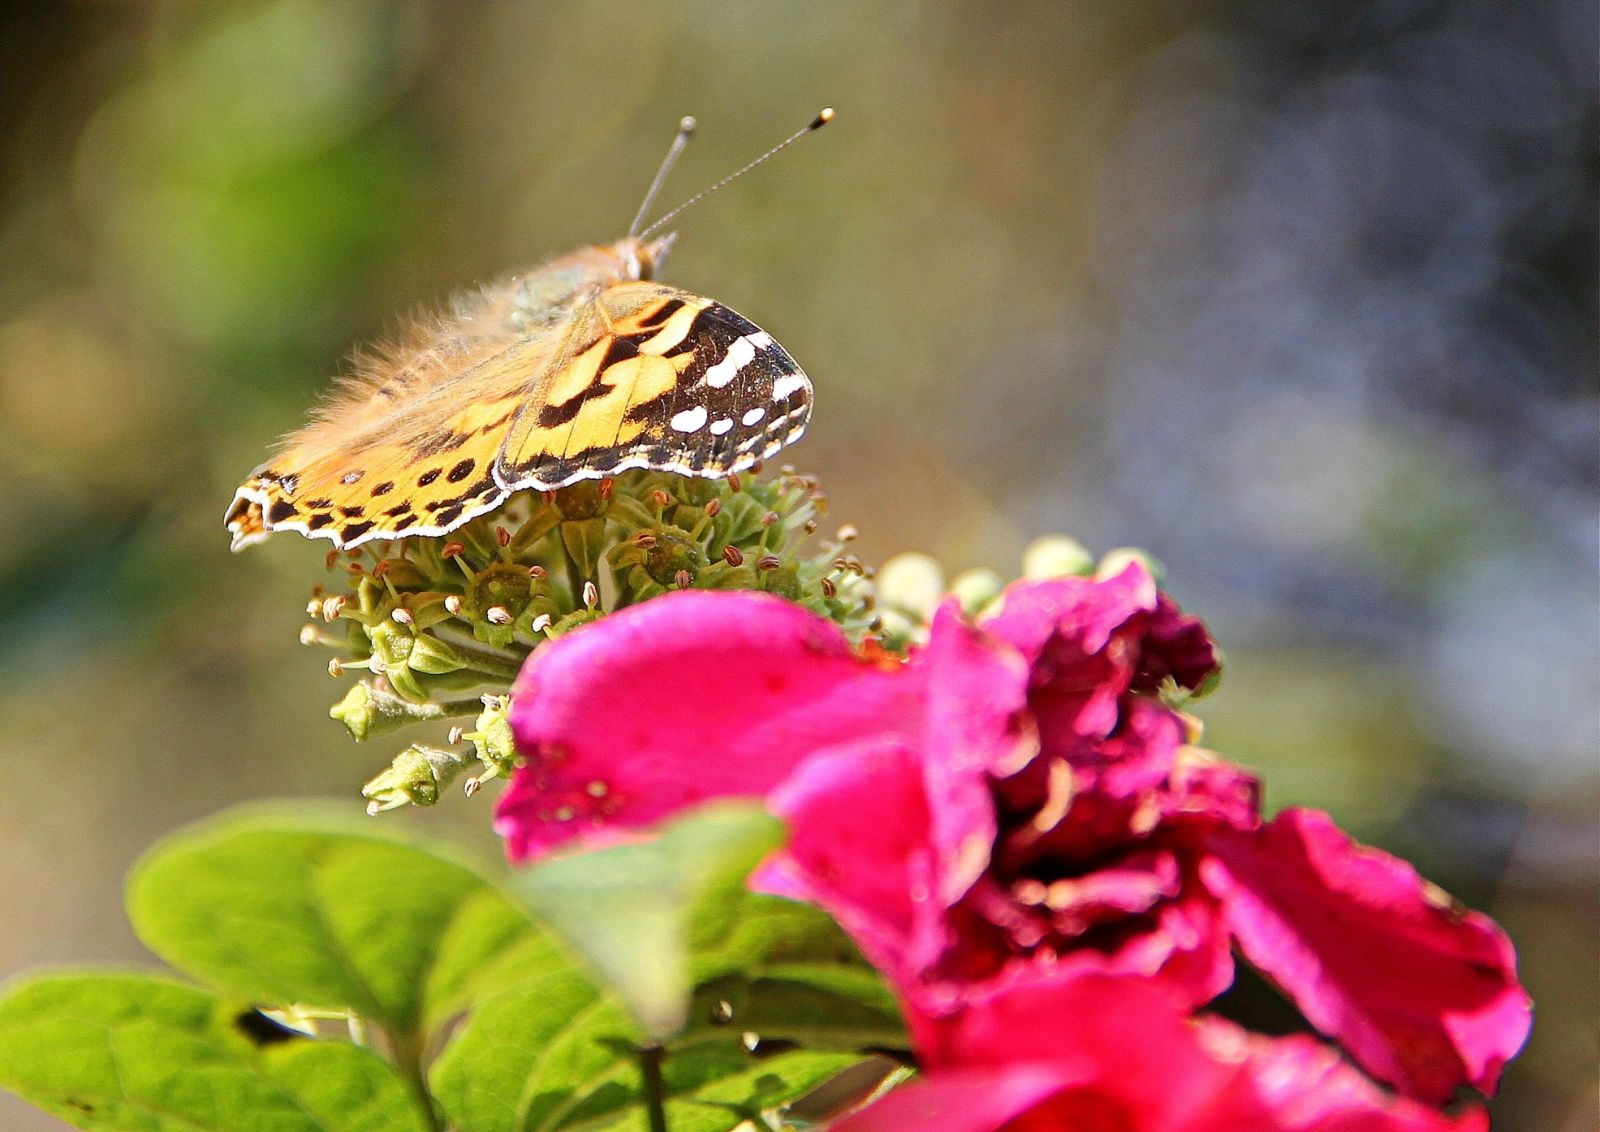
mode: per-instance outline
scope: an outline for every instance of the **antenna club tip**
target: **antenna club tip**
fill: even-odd
[[[680,119],[679,128],[679,132],[686,135],[694,132],[698,124],[696,119],[692,116],[686,115]]]
[[[832,121],[835,115],[833,107],[825,107],[815,117],[808,128],[812,130],[818,129]]]

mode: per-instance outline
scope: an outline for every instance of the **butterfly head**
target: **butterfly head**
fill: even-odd
[[[617,242],[613,247],[614,252],[622,262],[625,278],[636,280],[652,280],[676,239],[676,233],[670,233],[654,239],[643,239],[631,236]]]

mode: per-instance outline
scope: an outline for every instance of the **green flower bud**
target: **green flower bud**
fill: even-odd
[[[1073,576],[1088,576],[1094,572],[1094,559],[1087,549],[1075,539],[1060,535],[1051,535],[1034,540],[1023,552],[1022,569],[1024,578],[1036,580]]]
[[[576,564],[582,577],[593,578],[607,549],[606,534],[606,522],[602,517],[562,522],[560,526],[560,535],[567,552]]]
[[[594,519],[603,517],[609,509],[615,486],[615,480],[584,480],[556,491],[554,495],[554,506],[561,519],[570,521]]]
[[[483,708],[475,724],[475,730],[463,736],[472,742],[478,759],[487,769],[477,777],[483,779],[498,776],[509,776],[517,758],[514,738],[508,714],[510,701],[508,696],[487,695],[482,698]]]
[[[345,724],[354,739],[363,741],[371,737],[388,733],[413,723],[434,721],[469,714],[474,705],[473,701],[433,703],[411,703],[393,693],[364,680],[350,688],[341,701],[329,710],[330,716]]]
[[[464,753],[414,743],[397,755],[389,767],[366,784],[362,794],[369,799],[368,812],[374,814],[407,804],[432,805],[437,801],[441,790],[457,777],[467,764],[468,758]]]
[[[1004,587],[1003,580],[993,571],[983,567],[964,572],[951,583],[951,592],[958,600],[963,610],[969,615],[975,615],[987,608],[1000,596]]]
[[[898,610],[917,620],[928,621],[937,607],[945,588],[944,573],[939,563],[929,555],[915,552],[906,552],[894,556],[884,562],[876,577],[876,589],[879,598],[886,607]]]

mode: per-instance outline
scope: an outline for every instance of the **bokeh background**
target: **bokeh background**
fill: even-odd
[[[37,1],[0,14],[0,978],[41,962],[147,961],[120,916],[120,878],[160,833],[244,798],[355,792],[393,751],[358,749],[324,713],[339,691],[295,636],[325,548],[288,536],[233,557],[219,521],[234,485],[301,414],[350,346],[463,285],[623,230],[680,114],[703,127],[664,197],[680,200],[832,103],[837,124],[684,217],[667,278],[722,299],[770,327],[814,375],[819,397],[811,433],[789,458],[820,475],[869,561],[906,548],[1010,571],[1034,534],[1068,531],[1096,549],[1137,543],[1167,563],[1171,590],[1215,625],[1232,667],[1205,711],[1211,744],[1266,771],[1271,804],[1317,803],[1510,928],[1539,1011],[1532,1042],[1495,1105],[1500,1130],[1594,1129],[1600,668],[1597,580],[1596,10],[1592,0],[959,4],[493,3],[350,0]],[[393,814],[486,842],[490,799],[453,796],[434,812]],[[0,1126],[31,1131],[56,1125],[0,1097]]]

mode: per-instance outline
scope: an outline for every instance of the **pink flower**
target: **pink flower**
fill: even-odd
[[[923,1055],[926,1081],[895,1092],[836,1125],[835,1132],[901,1132],[937,1128],[944,1132],[1040,1132],[1047,1130],[1110,1129],[1127,1132],[1463,1132],[1487,1128],[1480,1111],[1449,1119],[1417,1103],[1387,1096],[1327,1048],[1309,1038],[1261,1039],[1217,1019],[1188,1021],[1171,998],[1146,981],[1088,976],[1015,987],[962,1014]]]
[[[1156,696],[1164,684],[1194,689],[1215,671],[1216,652],[1201,622],[1182,615],[1137,562],[1106,580],[1072,578],[1012,586],[995,617],[973,626],[948,605],[935,618],[927,645],[904,663],[858,656],[834,626],[785,601],[761,594],[688,592],[659,598],[611,616],[535,654],[516,686],[511,720],[528,761],[500,802],[497,825],[516,860],[576,837],[615,836],[712,796],[760,796],[791,825],[791,842],[757,876],[762,888],[825,906],[898,989],[924,1060],[943,1047],[948,1032],[1015,992],[1109,976],[1136,978],[1188,1011],[1202,1006],[1231,984],[1235,946],[1373,1075],[1420,1100],[1440,1103],[1462,1082],[1489,1091],[1528,1031],[1528,1011],[1508,941],[1488,919],[1456,910],[1399,860],[1350,844],[1321,813],[1292,810],[1263,825],[1253,776],[1192,745],[1189,720]]]

